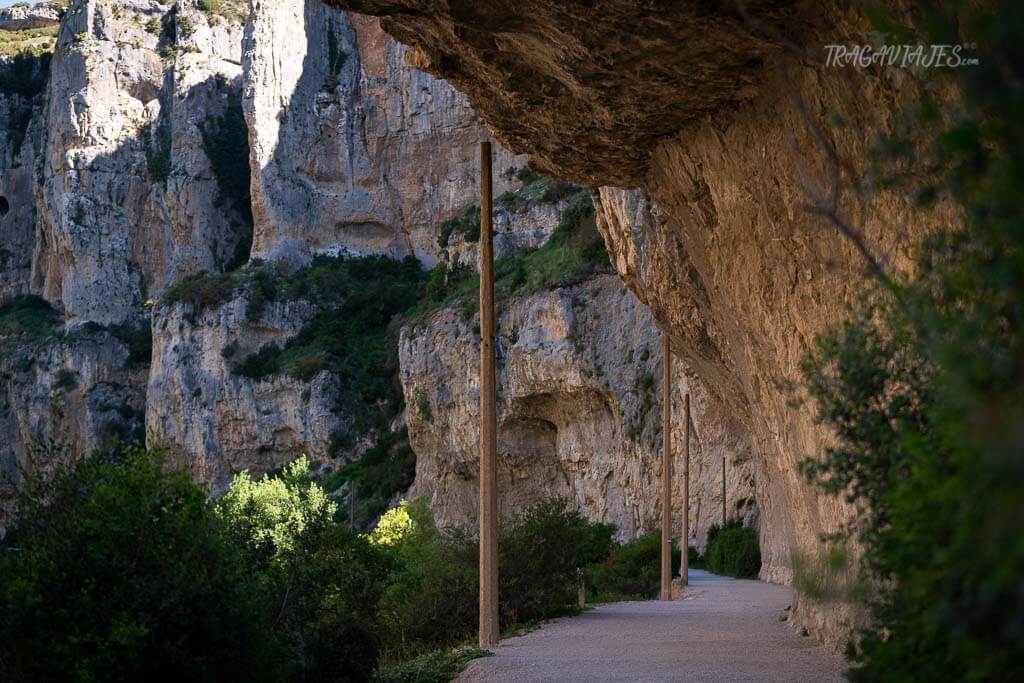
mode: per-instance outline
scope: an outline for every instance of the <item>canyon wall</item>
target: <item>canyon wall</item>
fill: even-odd
[[[144,301],[177,280],[200,271],[223,269],[247,243],[249,228],[230,202],[224,202],[204,146],[204,136],[239,91],[241,70],[239,65],[242,24],[236,15],[210,18],[192,3],[163,4],[150,0],[115,1],[79,0],[70,4],[61,25],[51,65],[44,116],[46,136],[41,160],[37,234],[32,269],[32,290],[57,303],[72,324],[90,321],[111,325],[139,317]]]
[[[385,30],[411,47],[410,58],[421,68],[451,81],[512,151],[529,154],[531,167],[600,189],[599,222],[616,271],[672,337],[682,359],[751,436],[761,514],[762,578],[789,583],[794,555],[815,556],[821,535],[841,530],[853,511],[839,500],[822,495],[799,475],[799,462],[822,453],[830,438],[807,408],[793,408],[791,387],[800,382],[799,364],[815,338],[866,290],[869,263],[837,226],[852,227],[875,262],[890,270],[907,269],[910,244],[950,216],[944,209],[911,221],[909,198],[871,184],[871,150],[877,136],[896,126],[895,113],[915,96],[913,76],[896,68],[842,69],[826,67],[822,47],[835,42],[866,42],[867,22],[843,3],[757,2],[708,6],[700,3],[551,3],[529,0],[511,5],[495,1],[459,4],[397,0],[328,0],[328,4],[380,16]],[[858,614],[847,605],[814,605],[804,596],[797,607],[799,618],[817,635],[839,644]]]
[[[413,257],[454,277],[478,266],[474,230],[479,140],[493,139],[463,94],[414,66],[416,55],[382,31],[377,19],[333,10],[316,0],[234,2],[74,0],[53,30],[51,56],[33,57],[31,87],[0,86],[0,370],[0,467],[9,475],[143,436],[218,492],[242,469],[266,473],[305,453],[322,473],[360,456],[380,434],[357,430],[353,392],[330,367],[307,374],[246,369],[261,353],[290,344],[333,308],[287,284],[318,266],[317,255]],[[509,515],[545,495],[568,495],[592,518],[615,523],[623,540],[656,527],[659,514],[660,334],[649,311],[606,269],[579,281],[518,293],[503,303],[501,360],[503,509]],[[407,407],[384,427],[407,433],[418,459],[411,495],[427,496],[442,522],[474,528],[478,334],[464,304],[441,303],[401,332],[398,376]],[[727,511],[756,524],[761,477],[746,427],[680,363],[676,369],[674,427],[677,471],[681,471],[682,392],[693,395],[692,543],[699,546],[721,510],[720,462],[728,457]],[[496,254],[511,258],[544,246],[578,204],[579,188],[525,172],[525,158],[495,144]],[[278,298],[263,301],[271,279]]]
[[[660,527],[662,346],[660,334],[647,310],[615,275],[599,274],[579,284],[517,297],[504,305],[497,326],[499,512],[507,517],[548,496],[564,496],[577,504],[591,519],[616,522],[622,540]],[[456,308],[446,308],[419,325],[404,328],[399,348],[410,438],[417,455],[417,478],[410,495],[425,495],[441,522],[472,528],[477,522],[479,418],[479,336],[472,331],[477,319]],[[756,475],[747,432],[700,382],[686,376],[682,363],[673,364],[674,524],[680,530],[684,423],[683,396],[691,394],[691,483],[689,544],[703,550],[709,525],[722,522],[721,461],[726,458],[726,515],[756,521]]]

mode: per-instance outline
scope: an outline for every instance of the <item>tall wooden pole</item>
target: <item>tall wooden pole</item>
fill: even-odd
[[[722,475],[721,480],[722,492],[722,529],[724,529],[726,525],[726,455],[723,453],[722,466]]]
[[[663,435],[662,490],[661,502],[662,510],[662,523],[661,536],[662,540],[661,557],[661,583],[660,600],[671,600],[671,592],[672,570],[671,566],[672,544],[672,499],[671,495],[672,483],[671,424],[671,354],[669,335],[663,334],[663,362],[662,431]]]
[[[682,553],[680,575],[682,585],[687,587],[688,583],[689,500],[689,491],[690,431],[690,396],[687,392],[684,397],[684,447],[683,480],[682,511],[683,516],[681,549]]]
[[[498,506],[497,501],[495,349],[494,345],[495,329],[494,307],[491,144],[483,141],[480,148],[481,196],[480,245],[480,335],[480,496],[479,505],[480,541],[479,648],[484,649],[497,645],[499,638],[498,569]]]

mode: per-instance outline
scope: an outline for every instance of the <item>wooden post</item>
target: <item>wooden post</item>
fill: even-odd
[[[578,591],[577,597],[578,599],[578,607],[582,609],[586,606],[586,589],[584,573],[582,569],[577,569]]]
[[[662,491],[661,504],[662,508],[661,533],[662,540],[661,557],[661,583],[660,600],[671,600],[671,585],[672,577],[671,566],[672,544],[672,495],[671,412],[671,357],[670,340],[667,334],[663,334],[663,363],[662,430],[663,434]]]
[[[479,510],[480,540],[479,648],[484,649],[497,645],[499,637],[498,571],[498,509],[497,498],[495,349],[494,345],[495,325],[493,277],[493,252],[491,144],[485,141],[480,145],[481,202],[479,253],[480,279],[480,490]]]
[[[680,574],[682,587],[688,585],[689,498],[690,424],[690,396],[687,392],[684,397],[684,447],[683,480],[682,511],[683,518],[682,527],[682,539],[681,546],[682,552]]]
[[[726,525],[726,455],[723,453],[722,466],[722,529],[724,529]]]

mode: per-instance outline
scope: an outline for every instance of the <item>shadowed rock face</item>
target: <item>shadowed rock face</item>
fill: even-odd
[[[416,67],[444,78],[469,96],[470,103],[510,149],[531,155],[531,164],[538,170],[592,186],[603,185],[632,186],[644,179],[651,152],[660,138],[753,97],[765,59],[778,50],[777,37],[798,32],[803,20],[796,1],[700,2],[614,0],[609,2],[522,0],[513,3],[502,0],[324,0],[331,6],[379,16],[384,30],[415,49],[408,55]]]

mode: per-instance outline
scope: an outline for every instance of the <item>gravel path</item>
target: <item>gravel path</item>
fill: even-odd
[[[503,640],[493,656],[472,661],[457,680],[464,682],[589,681],[841,681],[845,662],[809,637],[802,637],[787,623],[778,621],[791,599],[790,588],[754,581],[730,579],[691,569],[689,587],[683,599],[671,602],[650,601],[605,604],[576,617],[556,620],[527,635]]]

